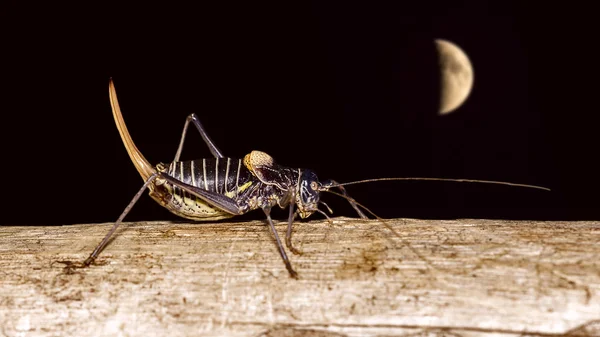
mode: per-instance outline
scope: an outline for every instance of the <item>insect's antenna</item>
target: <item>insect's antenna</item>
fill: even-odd
[[[323,201],[319,201],[319,203],[323,204],[328,210],[330,214],[333,214],[333,212],[331,208],[324,202]]]
[[[419,177],[392,177],[390,178],[378,178],[355,181],[344,183],[340,183],[334,184],[328,187],[334,187],[350,185],[370,182],[385,181],[411,180],[426,181],[437,181],[458,182],[479,183],[492,184],[505,185],[528,188],[539,189],[543,190],[550,191],[550,189],[545,187],[533,185],[514,183],[499,181],[484,180],[466,179],[439,178]]]
[[[357,202],[355,199],[343,194],[335,192],[328,190],[324,190],[324,191],[341,197],[345,199],[351,203],[354,203],[375,217],[385,225],[388,229],[394,233],[394,235],[401,239],[402,239],[400,235],[382,218],[377,215],[365,206]]]
[[[438,268],[433,265],[426,257],[422,255],[408,243],[404,241],[404,239],[394,230],[390,224],[363,205],[359,203],[354,199],[349,196],[328,190],[322,190],[324,191],[341,197],[345,199],[351,203],[356,205],[362,208],[369,213],[375,217],[389,230],[409,249],[417,256],[433,269],[437,270]]]

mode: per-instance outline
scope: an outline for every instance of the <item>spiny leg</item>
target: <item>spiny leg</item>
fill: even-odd
[[[199,119],[195,113],[191,113],[186,119],[180,142],[174,161],[178,163],[182,151],[187,131],[190,121],[194,124],[200,133],[203,139],[209,148],[209,149],[215,158],[225,158],[221,152],[210,138],[207,133],[204,129]]]
[[[289,208],[289,214],[288,223],[285,240],[286,238],[286,245],[291,252],[295,254],[300,255],[303,253],[299,250],[294,247],[293,246],[291,240],[293,223],[297,213],[295,211],[294,213],[295,203],[295,194],[292,195],[291,200]]]
[[[158,175],[158,173],[153,173],[148,179],[141,188],[136,194],[129,204],[122,213],[115,223],[111,229],[90,255],[84,262],[84,266],[88,266],[96,259],[99,254],[107,244],[110,238],[114,233],[123,220],[125,216],[129,213],[132,208],[139,199],[145,190],[154,180]]]
[[[267,217],[270,229],[274,236],[281,256],[289,273],[292,278],[297,279],[297,273],[293,269],[281,242],[270,215],[270,207],[264,207],[263,210]]]
[[[160,178],[164,179],[171,184],[180,188],[214,206],[219,208],[224,211],[236,215],[240,215],[244,213],[234,201],[234,200],[221,194],[204,190],[188,184],[186,184],[178,180],[163,173],[159,173]],[[270,229],[274,236],[281,256],[291,277],[297,279],[297,274],[293,269],[281,242],[270,215],[271,207],[265,207],[263,210],[267,217]]]
[[[101,242],[84,262],[84,266],[88,266],[92,263],[107,244],[110,238],[114,233],[124,218],[130,211],[135,204],[139,199],[146,188],[159,176],[172,184],[181,188],[187,192],[200,198],[212,205],[232,214],[238,215],[242,213],[237,205],[229,198],[220,194],[206,191],[184,183],[163,173],[159,172],[152,174],[137,193],[110,230]]]
[[[221,194],[214,192],[205,190],[182,182],[164,173],[159,173],[160,178],[165,180],[169,183],[180,188],[185,191],[201,199],[209,204],[209,205],[214,206],[225,212],[235,215],[240,215],[244,213],[241,208],[237,205],[233,199]]]

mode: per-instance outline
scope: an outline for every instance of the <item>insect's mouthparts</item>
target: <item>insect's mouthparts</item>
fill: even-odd
[[[312,214],[312,212],[308,211],[300,211],[299,214],[302,219],[306,218]]]

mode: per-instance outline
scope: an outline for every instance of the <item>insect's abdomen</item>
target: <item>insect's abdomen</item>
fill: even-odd
[[[244,189],[244,185],[248,183],[251,179],[251,174],[242,163],[242,159],[224,158],[211,158],[198,160],[171,163],[167,169],[166,173],[172,177],[185,183],[202,189],[231,197],[235,196]]]
[[[184,183],[212,192],[225,195],[234,199],[247,190],[255,183],[253,176],[243,164],[240,159],[226,158],[208,158],[199,160],[176,162],[171,163],[163,169],[166,174]],[[226,218],[233,216],[208,203],[203,200],[184,191],[180,187],[164,184],[170,197],[165,205],[170,211],[180,216],[196,220],[214,220]]]

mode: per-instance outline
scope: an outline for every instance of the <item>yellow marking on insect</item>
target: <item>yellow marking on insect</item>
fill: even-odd
[[[242,192],[244,191],[251,186],[253,182],[252,181],[248,181],[250,182],[247,182],[241,186],[239,187],[238,192]]]
[[[249,187],[254,183],[250,181],[236,188],[236,190],[225,192],[224,195],[230,198],[234,198],[235,197],[241,193],[249,188]]]
[[[183,196],[177,193],[172,193],[172,201],[166,206],[170,211],[178,215],[189,219],[200,220],[205,220],[230,217],[232,216],[194,196],[183,195]],[[173,191],[172,186],[167,187],[168,191]]]
[[[187,198],[187,197],[183,199],[185,203],[190,209],[193,213],[198,214],[215,215],[213,214],[223,213],[223,212],[209,205],[205,202],[201,200],[194,198]]]

